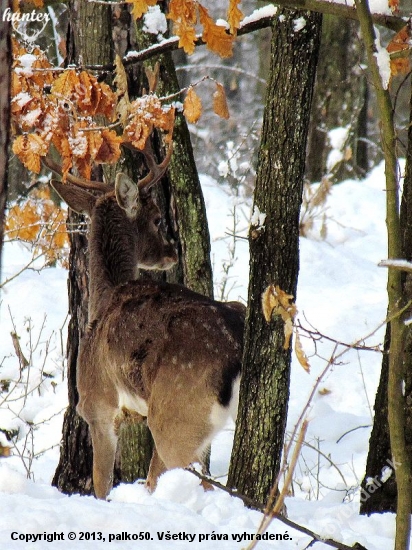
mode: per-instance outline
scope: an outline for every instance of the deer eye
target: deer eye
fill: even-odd
[[[160,227],[160,226],[162,223],[162,218],[160,217],[158,217],[154,219],[154,223],[156,227]]]

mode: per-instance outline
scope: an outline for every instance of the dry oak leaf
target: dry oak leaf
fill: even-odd
[[[187,55],[192,55],[195,50],[195,46],[197,38],[196,31],[194,27],[195,26],[187,25],[185,21],[181,23],[175,24],[174,29],[175,34],[179,37],[179,41],[178,46],[184,50]]]
[[[229,110],[227,105],[226,96],[224,88],[220,83],[216,83],[216,89],[213,95],[213,109],[215,113],[222,118],[226,119],[230,118]]]
[[[189,25],[195,25],[197,21],[197,2],[194,0],[171,0],[169,5],[169,9],[167,17],[176,23],[180,23],[184,21]]]
[[[13,151],[18,157],[27,169],[36,173],[40,173],[41,163],[40,158],[46,155],[47,151],[47,146],[38,134],[27,134],[18,136],[15,140],[12,147]]]
[[[309,373],[310,371],[310,365],[307,356],[304,351],[301,342],[300,337],[298,332],[296,330],[295,335],[295,354],[300,364],[304,369],[305,371]]]
[[[230,0],[227,14],[227,18],[231,34],[235,36],[240,26],[240,23],[244,17],[243,12],[237,7],[241,0]]]
[[[157,0],[126,0],[127,3],[132,4],[132,13],[135,19],[139,19],[142,15],[146,13],[149,7],[149,6],[153,6],[157,4]]]
[[[293,321],[297,311],[296,305],[290,300],[293,300],[293,296],[286,293],[277,285],[269,285],[262,294],[262,308],[265,319],[269,323],[271,320],[273,315],[280,315],[284,323],[284,333],[285,337],[284,344],[284,349],[289,349],[290,341],[293,331]]]
[[[202,113],[202,103],[199,97],[196,93],[193,87],[190,87],[186,95],[183,105],[183,111],[184,115],[189,123],[196,123],[199,119]]]
[[[101,114],[105,116],[110,122],[114,121],[116,117],[116,105],[117,101],[116,94],[111,90],[110,86],[103,82],[99,83],[101,93],[101,97],[95,114]]]
[[[36,206],[33,202],[29,201],[22,205],[14,205],[10,210],[6,222],[6,229],[8,233],[8,237],[11,239],[19,239],[28,242],[35,241],[40,229],[40,217],[37,211]]]
[[[171,0],[167,17],[174,22],[173,32],[179,37],[179,47],[183,48],[186,54],[191,55],[195,49],[195,43],[197,38],[196,33],[195,26],[197,22],[197,3],[193,0]]]
[[[120,146],[123,141],[121,136],[118,136],[115,131],[106,129],[101,132],[102,143],[94,159],[95,163],[112,163],[116,162],[119,158],[121,154]]]
[[[96,78],[85,71],[83,71],[78,75],[79,85],[75,87],[77,104],[84,113],[90,115],[95,115],[101,96],[101,91]]]
[[[70,69],[61,73],[54,82],[50,91],[54,94],[59,95],[70,100],[73,93],[76,89],[80,89],[81,84],[78,75],[74,69]]]
[[[399,0],[388,0],[388,6],[391,10],[392,13],[395,14],[399,13]]]
[[[202,23],[203,29],[202,38],[210,50],[218,54],[222,57],[231,57],[233,53],[233,45],[234,37],[227,32],[224,26],[217,25],[209,15],[208,10],[200,4],[198,5],[200,20],[201,25]]]
[[[402,56],[395,58],[391,57],[390,61],[391,75],[394,76],[398,74],[408,74],[410,69],[409,54],[411,47],[411,29],[408,23],[395,35],[387,46],[387,50],[389,54],[398,53]],[[405,55],[401,55],[403,51]]]

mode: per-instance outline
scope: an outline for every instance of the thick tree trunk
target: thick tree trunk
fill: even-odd
[[[283,322],[277,318],[267,324],[262,314],[261,295],[268,285],[275,284],[288,293],[296,295],[299,260],[299,214],[301,206],[306,144],[321,29],[321,16],[317,14],[304,14],[305,25],[299,32],[295,32],[294,21],[303,14],[284,10],[282,20],[276,18],[273,28],[271,62],[259,158],[254,204],[266,217],[264,228],[252,227],[250,234],[250,276],[248,306],[245,334],[245,343],[239,412],[228,480],[228,484],[257,502],[264,503],[279,471],[284,436],[289,390],[290,364],[290,350],[283,350],[284,339]]]
[[[69,405],[64,417],[63,434],[60,458],[52,483],[63,492],[70,494],[76,492],[83,494],[92,494],[92,447],[87,424],[78,416],[75,409],[78,401],[76,385],[76,365],[80,340],[85,332],[88,321],[87,317],[88,295],[87,238],[83,232],[71,232],[71,245],[69,279],[69,313],[71,317],[69,327],[67,348]],[[70,23],[67,45],[68,56],[67,63],[78,64],[80,57],[84,64],[108,63],[112,58],[111,27],[111,16],[110,7],[73,0],[69,3]],[[73,228],[86,221],[72,212],[69,216],[69,222]]]
[[[11,55],[11,44],[10,39],[11,23],[0,18],[0,277],[1,275],[1,263],[4,235],[4,218],[7,198],[8,176],[7,172],[10,116],[10,72],[12,56]],[[5,13],[5,11],[12,3],[8,0],[1,0],[0,5],[0,13]]]

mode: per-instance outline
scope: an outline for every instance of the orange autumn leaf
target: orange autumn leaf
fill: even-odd
[[[195,45],[197,38],[195,28],[194,26],[190,26],[183,22],[176,25],[174,29],[175,33],[179,38],[178,46],[182,48],[187,55],[193,54],[195,50]]]
[[[34,5],[36,8],[40,8],[44,7],[44,1],[42,0],[25,0],[27,1]]]
[[[410,67],[409,56],[411,36],[411,27],[407,24],[393,37],[387,48],[388,54],[400,54],[395,57],[391,57],[390,61],[391,73],[392,77],[398,74],[408,74]],[[401,53],[404,52],[404,55]]]
[[[132,13],[135,19],[137,19],[141,18],[143,14],[147,12],[149,6],[153,6],[157,4],[157,0],[126,0],[127,3],[132,4]]]
[[[40,159],[47,153],[47,147],[41,137],[36,134],[27,134],[16,137],[12,149],[27,169],[36,173],[40,173],[41,163]]]
[[[195,0],[171,0],[169,5],[169,9],[167,17],[176,23],[184,21],[191,25],[195,25],[197,21],[196,6]]]
[[[113,121],[115,118],[116,98],[116,94],[111,90],[110,86],[103,82],[99,84],[101,92],[100,100],[96,110],[96,114],[101,114],[105,116],[109,121]]]
[[[399,13],[399,0],[388,0],[388,5],[391,10],[392,13],[395,14]]]
[[[79,78],[75,71],[71,69],[61,73],[54,82],[51,89],[51,93],[62,96],[66,98],[70,98],[72,94],[76,87],[80,87],[80,83]]]
[[[122,138],[116,134],[116,132],[112,130],[104,129],[101,133],[102,143],[94,159],[95,163],[112,163],[116,162],[119,158],[121,154],[120,144],[122,143]]]
[[[306,354],[303,349],[299,334],[296,330],[295,333],[295,354],[300,364],[306,372],[310,373],[310,366],[307,355]]]
[[[213,109],[215,113],[222,118],[226,119],[230,118],[230,116],[226,99],[226,95],[223,87],[220,83],[216,83],[216,90],[213,94]]]
[[[199,97],[196,93],[193,87],[190,87],[185,98],[183,106],[183,111],[184,115],[189,123],[196,123],[199,119],[202,113],[202,103]]]
[[[171,0],[167,17],[174,22],[174,32],[179,38],[179,47],[183,48],[185,52],[189,55],[193,53],[195,48],[196,34],[195,26],[197,22],[196,2],[193,0]]]
[[[240,27],[240,23],[244,17],[243,12],[239,9],[238,5],[240,2],[240,0],[230,0],[227,15],[227,19],[229,26],[231,35],[236,35],[237,31]]]
[[[288,294],[277,285],[270,284],[262,294],[262,309],[265,320],[269,323],[273,316],[279,315],[282,319],[284,323],[284,349],[289,349],[291,337],[293,333],[293,323],[297,310],[295,303],[293,301],[293,296]]]
[[[208,10],[200,4],[198,6],[201,25],[202,23],[203,29],[202,38],[210,50],[218,54],[222,57],[231,57],[233,53],[233,43],[234,37],[227,32],[225,27],[216,24],[208,14]]]

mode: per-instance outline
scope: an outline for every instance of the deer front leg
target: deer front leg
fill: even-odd
[[[93,480],[94,490],[96,498],[105,500],[112,487],[113,479],[113,472],[118,438],[115,429],[114,421],[105,423],[99,422],[93,422],[89,424],[92,439],[93,453]]]

